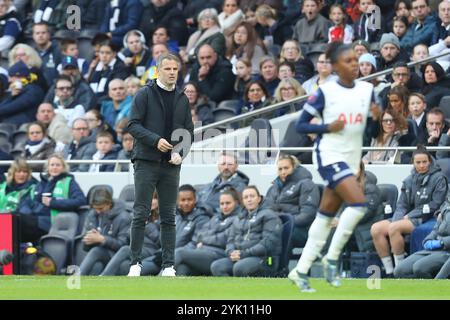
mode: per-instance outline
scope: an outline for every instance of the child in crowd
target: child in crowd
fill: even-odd
[[[353,40],[353,29],[351,25],[346,24],[346,17],[344,9],[341,5],[337,4],[333,4],[330,9],[330,19],[334,25],[330,27],[328,33],[328,37],[329,43],[334,42],[342,42],[346,44],[351,44]]]
[[[78,42],[76,39],[70,38],[63,38],[60,42],[60,46],[61,52],[63,56],[70,56],[76,58],[78,67],[82,76],[86,76],[89,70],[89,64],[85,59],[77,57],[79,56]],[[57,67],[58,72],[61,73],[62,69],[62,64],[59,64]]]

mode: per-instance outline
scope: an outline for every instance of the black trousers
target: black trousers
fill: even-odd
[[[19,214],[19,227],[20,229],[19,240],[21,243],[26,242],[30,242],[38,246],[40,238],[49,232],[42,230],[38,227],[38,217],[33,215],[29,215]]]
[[[210,268],[212,263],[217,260],[226,257],[225,251],[222,253],[210,249],[204,248],[180,248],[176,250],[175,259],[175,264],[177,272],[177,275],[190,276],[207,275],[211,275],[211,271]]]
[[[439,274],[441,269],[444,265],[450,258],[450,253],[446,251],[427,251],[423,250],[413,254],[402,261],[399,265],[395,267],[394,274],[395,278],[408,278],[431,279],[435,278]],[[436,278],[442,278],[441,276]]]
[[[236,262],[230,261],[232,260],[228,257],[214,261],[211,265],[211,272],[213,276],[224,276],[247,277],[267,277],[272,275],[276,271],[278,267],[278,263],[270,267],[266,265],[265,259],[258,257],[248,257],[243,259]]]
[[[169,267],[174,265],[174,256],[176,236],[175,218],[176,212],[176,202],[178,191],[180,172],[181,166],[175,166],[166,162],[162,162],[139,160],[135,160],[134,165],[135,199],[134,208],[134,216],[132,221],[130,242],[131,254],[131,264],[135,264],[142,261],[142,249],[144,241],[145,227],[145,223],[151,211],[152,196],[155,190],[157,191],[159,204],[160,218],[160,226],[161,230],[160,234],[162,254],[162,268]]]

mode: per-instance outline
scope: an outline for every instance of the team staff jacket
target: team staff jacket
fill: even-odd
[[[307,226],[311,224],[314,219],[319,207],[320,199],[320,193],[318,187],[313,183],[311,173],[306,169],[300,166],[298,166],[292,174],[287,177],[284,183],[281,181],[279,177],[274,180],[266,195],[263,207],[267,207],[278,213],[294,214],[295,224],[298,227]]]
[[[132,161],[138,160],[161,161],[163,153],[157,149],[158,140],[164,136],[165,126],[165,110],[161,95],[158,91],[156,81],[152,81],[138,91],[133,101],[129,117],[128,129],[135,139],[135,142],[132,153]],[[193,130],[194,126],[192,121],[191,112],[188,100],[184,93],[176,88],[174,101],[173,124],[173,130],[181,129],[185,129],[184,134],[178,135],[169,141],[174,147],[173,152],[178,152],[184,159],[190,149],[193,135]]]
[[[175,247],[178,248],[183,247],[189,243],[192,239],[197,229],[202,228],[203,225],[208,222],[210,218],[210,214],[205,207],[200,205],[196,205],[193,210],[189,213],[182,213],[177,207],[176,218],[176,243]]]
[[[240,255],[241,259],[249,257],[260,257],[279,256],[281,253],[281,238],[282,224],[280,218],[271,210],[260,207],[252,212],[245,209],[241,210],[230,229],[226,250],[228,256],[232,251],[237,250],[241,251]]]

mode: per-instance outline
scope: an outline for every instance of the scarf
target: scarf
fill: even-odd
[[[39,141],[33,141],[27,140],[26,147],[25,145],[25,150],[27,155],[32,155],[36,153],[38,151],[46,144],[48,140],[45,138]]]
[[[194,54],[197,47],[201,42],[207,39],[217,33],[220,33],[220,27],[218,26],[214,26],[205,30],[199,30],[193,33],[190,37],[186,48],[186,52],[190,55]]]
[[[102,165],[97,163],[95,164],[90,165],[89,172],[100,172],[100,166]],[[101,153],[99,152],[101,151],[98,151],[93,155],[92,160],[102,160],[105,155]]]
[[[111,0],[110,3],[111,8],[113,12],[113,13],[109,21],[109,31],[111,32],[115,30],[118,22],[119,22],[120,11],[119,4],[119,0]]]

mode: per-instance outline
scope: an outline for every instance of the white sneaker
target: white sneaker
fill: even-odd
[[[172,265],[171,267],[167,267],[162,270],[161,275],[163,277],[175,277],[176,275],[176,271]]]
[[[138,263],[136,264],[131,266],[129,272],[127,276],[130,277],[139,277],[141,273],[141,271],[142,265]]]

